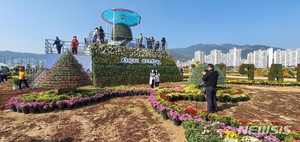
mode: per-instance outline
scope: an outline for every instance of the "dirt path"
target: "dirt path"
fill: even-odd
[[[129,142],[164,142],[168,141],[181,142],[185,142],[184,132],[184,128],[174,126],[171,121],[163,120],[161,116],[153,111],[146,96],[140,96],[117,98],[94,105],[73,110],[67,110],[42,114],[30,114],[26,115],[19,113],[11,113],[5,106],[7,99],[20,93],[18,92],[11,92],[11,85],[0,84],[0,141],[7,142],[30,141],[64,141],[69,142],[74,141],[91,141],[108,142],[112,141]],[[229,115],[239,120],[254,122],[258,124],[265,124],[273,122],[280,122],[291,126],[295,129],[300,129],[300,110],[299,112],[300,104],[298,101],[300,97],[300,87],[283,87],[232,85],[228,86],[241,88],[249,91],[250,100],[246,102],[232,103],[218,103],[219,109],[218,115]],[[176,83],[162,83],[159,88],[170,87],[177,87],[186,84],[186,82],[178,82]],[[181,101],[177,103],[182,106],[195,108],[197,102]],[[198,102],[198,110],[206,110],[206,102]],[[137,87],[149,88],[149,85],[138,85]],[[25,91],[31,92],[36,90]]]
[[[164,142],[169,141],[184,142],[185,140],[183,128],[174,126],[171,121],[163,120],[161,116],[154,112],[148,101],[146,96],[136,96],[134,97],[129,97],[117,98],[98,104],[73,110],[67,110],[42,114],[31,114],[25,115],[21,113],[13,113],[6,110],[0,112],[0,141],[6,142],[27,141],[46,141],[44,140],[53,141],[83,141],[87,142],[91,141],[108,142],[112,141],[133,142]]]
[[[279,122],[287,125],[288,126],[292,126],[292,130],[293,129],[300,131],[300,110],[299,112],[300,105],[299,101],[300,95],[300,87],[280,87],[276,86],[276,87],[255,86],[233,85],[228,86],[241,88],[246,90],[249,92],[250,100],[245,102],[231,103],[222,103],[218,102],[219,111],[215,114],[222,115],[228,115],[233,117],[239,120],[245,121],[249,121],[253,122],[257,124],[269,124],[272,122]],[[180,101],[176,104],[178,104],[185,107],[189,107],[196,108],[196,102]],[[197,106],[199,110],[206,110],[207,102],[199,102]]]

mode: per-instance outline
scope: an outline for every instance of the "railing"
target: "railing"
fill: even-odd
[[[105,43],[117,45],[123,44],[122,41],[113,41],[112,39],[112,35],[109,33],[105,33],[105,35],[104,39]],[[126,46],[133,47],[139,47],[139,38],[132,38],[132,41],[131,41],[127,43],[126,42]],[[89,35],[87,39],[88,43],[92,43],[94,38],[93,33],[93,32],[92,30],[89,34]],[[147,44],[146,37],[143,37],[142,47],[143,45],[146,49],[147,48]],[[126,39],[131,39],[131,37],[123,37],[124,38],[124,42],[128,40]],[[166,42],[165,46],[165,50],[167,50],[167,48],[168,44]],[[161,41],[159,40],[156,41],[160,41],[160,49],[162,46]],[[154,50],[155,42],[154,45],[152,47]],[[122,38],[122,37],[118,37],[118,39]],[[97,39],[97,42],[99,42],[99,39]]]
[[[139,38],[132,38],[132,39],[130,42],[126,42],[129,41],[126,39],[131,39],[131,38],[132,37],[124,37],[124,40],[120,41],[113,41],[111,37],[112,37],[111,34],[107,33],[105,33],[105,37],[104,38],[105,44],[118,45],[126,46],[131,47],[140,47],[147,48],[147,42],[145,38],[143,39],[142,46],[140,46]],[[93,35],[93,31],[91,31],[86,39],[86,43],[79,43],[78,50],[77,48],[78,55],[90,55],[90,48],[88,45],[91,43],[93,43],[94,36]],[[53,46],[53,44],[55,40],[51,39],[45,39],[45,54],[58,54],[56,47],[57,46]],[[63,45],[61,49],[61,54],[62,54],[67,50],[71,50],[71,42],[69,41],[61,41],[62,46]],[[165,50],[167,50],[168,45],[166,42],[165,46]],[[160,50],[162,47],[162,45],[160,41]],[[155,47],[155,42],[154,45],[152,47],[153,50]],[[99,42],[99,39],[97,39],[97,42]],[[120,39],[120,37],[117,38]]]
[[[55,40],[51,39],[45,39],[45,54],[58,54],[55,44],[53,47],[53,44]],[[86,44],[82,43],[79,43],[78,50],[77,48],[78,55],[89,55],[89,50]],[[66,50],[71,50],[71,42],[69,41],[61,41],[62,46],[63,45],[61,49],[61,53],[63,54]]]

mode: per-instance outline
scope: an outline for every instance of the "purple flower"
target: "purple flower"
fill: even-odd
[[[237,128],[236,128],[232,126],[227,126],[223,127],[224,132],[226,130],[227,130],[235,132],[237,132]],[[244,130],[243,133],[244,134],[247,134],[248,131],[246,131],[246,133],[244,133]],[[240,129],[239,128],[239,130],[240,130]]]
[[[157,104],[157,108],[161,111],[167,110],[167,108],[161,104]]]
[[[256,134],[251,135],[255,137],[257,137],[255,138],[262,139],[264,136],[264,134],[258,133]]]
[[[200,122],[204,122],[204,120],[199,116],[194,116],[194,120]]]
[[[234,132],[237,132],[239,134],[244,134],[245,135],[251,133],[249,130],[248,126],[241,126],[237,129],[238,130]],[[226,126],[222,129],[227,130],[228,130],[227,127],[229,126]]]
[[[182,91],[183,90],[182,86],[178,86],[178,91]]]
[[[180,120],[179,117],[180,119],[180,114],[176,111],[175,111],[172,109],[170,109],[169,114],[172,118],[174,120]]]
[[[272,135],[269,135],[264,137],[264,142],[280,142],[280,140],[276,137]]]
[[[192,118],[190,114],[184,113],[186,114],[181,114],[183,115],[179,116],[179,120],[183,121],[187,120],[191,120]]]

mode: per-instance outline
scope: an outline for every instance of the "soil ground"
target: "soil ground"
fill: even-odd
[[[54,141],[73,142],[81,141],[118,142],[185,142],[184,132],[184,128],[174,126],[171,121],[163,120],[161,116],[153,111],[148,101],[146,96],[140,96],[116,98],[111,100],[93,105],[72,110],[67,110],[42,114],[23,114],[9,111],[5,106],[8,99],[23,92],[11,91],[12,87],[11,83],[7,84],[0,84],[0,141],[6,142],[27,141],[35,141],[50,142]],[[218,103],[219,111],[215,114],[222,115],[227,115],[234,116],[237,120],[249,121],[261,124],[265,124],[276,121],[290,125],[295,129],[300,129],[300,121],[299,117],[300,115],[298,98],[300,97],[300,87],[294,87],[249,86],[241,85],[228,85],[232,87],[237,87],[248,90],[250,98],[248,102],[230,103]],[[190,101],[180,101],[176,103],[182,106],[195,108],[196,102]],[[186,82],[180,82],[176,83],[162,83],[160,88],[167,87],[176,87],[180,85],[186,84]],[[206,110],[206,102],[198,102],[198,110]],[[32,90],[24,90],[24,92],[41,91],[42,90]],[[148,88],[150,85],[141,85],[137,86]]]
[[[278,122],[287,126],[293,126],[290,128],[299,132],[300,128],[300,110],[299,112],[300,105],[299,101],[300,93],[300,88],[296,87],[281,87],[275,86],[277,87],[268,86],[270,87],[260,86],[256,86],[234,85],[227,85],[233,87],[241,88],[249,92],[250,100],[245,102],[230,103],[232,102],[224,103],[218,102],[218,110],[217,115],[227,115],[232,116],[237,119],[243,121],[249,122],[253,122],[256,124],[271,124],[271,122]],[[206,110],[207,102],[198,102],[184,101],[180,101],[176,103],[181,106],[195,108],[197,103],[197,110]]]
[[[71,110],[66,110],[41,114],[26,114],[11,112],[5,107],[5,105],[8,99],[22,92],[16,91],[11,91],[11,85],[4,84],[0,84],[1,89],[0,94],[1,98],[0,107],[1,105],[0,116],[0,142],[26,142],[30,141],[53,142],[59,141],[64,142],[116,142],[167,142],[171,141],[178,142],[185,142],[184,131],[183,127],[179,126],[174,126],[171,121],[163,120],[161,116],[153,111],[147,96],[139,96],[115,98],[108,101],[89,106]],[[35,91],[43,91],[34,89],[30,90],[24,89],[23,93]]]

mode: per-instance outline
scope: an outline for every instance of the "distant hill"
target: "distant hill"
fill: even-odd
[[[241,49],[242,49],[242,59],[246,59],[249,52],[252,52],[261,49],[265,49],[272,48],[270,47],[272,46],[260,45],[245,45],[227,44],[218,45],[216,44],[196,44],[198,45],[194,45],[184,48],[169,49],[168,51],[171,53],[175,61],[179,60],[180,61],[186,61],[194,58],[194,52],[198,50],[205,51],[203,52],[207,55],[211,53],[209,52],[214,49],[220,50],[224,53],[228,53],[230,49],[231,49],[234,47]],[[274,50],[281,49],[283,48],[272,47]]]
[[[183,61],[187,61],[191,59],[187,57],[186,57],[183,55],[173,51],[168,51],[171,53],[172,57],[176,62],[178,60]]]
[[[10,59],[21,58],[45,58],[45,54],[41,54],[27,53],[16,52],[8,51],[0,51],[0,58],[5,58],[9,59],[12,58]]]
[[[224,53],[230,52],[229,51],[230,49],[234,47],[242,49],[242,58],[245,59],[247,58],[247,54],[256,50],[262,49],[266,49],[271,48],[271,46],[261,45],[246,45],[226,44],[219,45],[215,44],[196,44],[198,45],[193,45],[185,48],[181,48],[171,49],[168,50],[171,54],[175,61],[179,60],[180,61],[186,61],[194,58],[194,52],[198,50],[205,51],[203,52],[207,55],[211,53],[209,52],[214,49],[220,50]],[[0,58],[5,58],[10,59],[21,58],[44,58],[45,54],[24,53],[8,51],[0,51]],[[278,49],[283,49],[281,48],[273,47],[274,51]]]

